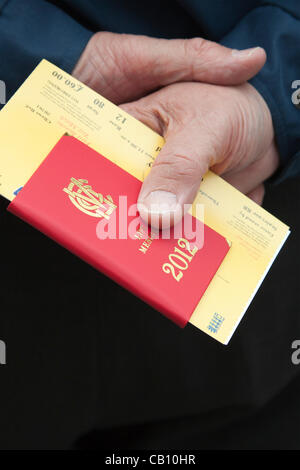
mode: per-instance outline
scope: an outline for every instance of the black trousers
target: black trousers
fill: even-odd
[[[5,211],[7,201],[1,200],[0,228],[1,236],[0,338],[7,343],[7,365],[0,365],[0,449],[12,449],[131,448],[217,449],[222,448],[285,448],[300,449],[300,367],[291,363],[292,341],[300,339],[299,290],[299,206],[299,178],[268,189],[265,207],[292,227],[292,233],[228,346],[224,347],[190,325],[181,330],[142,302],[36,231]]]

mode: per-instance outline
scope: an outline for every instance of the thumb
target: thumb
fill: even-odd
[[[206,136],[201,137],[201,146],[192,146],[193,139],[192,130],[180,131],[177,130],[169,134],[166,142],[156,159],[150,172],[143,183],[138,200],[138,209],[143,220],[155,228],[165,228],[180,221],[182,217],[187,211],[193,202],[198,190],[203,176],[209,167],[213,150]]]
[[[239,51],[230,49],[213,42],[200,38],[166,40],[142,36],[104,32],[94,34],[87,45],[73,71],[74,76],[85,83],[96,91],[117,104],[135,100],[155,89],[180,81],[200,81],[213,84],[226,85],[234,85],[243,83],[255,75],[265,63],[266,57],[265,51],[259,47]]]
[[[182,102],[178,99],[178,95],[183,95],[187,85],[177,84],[147,96],[136,102],[123,104],[121,108],[167,139],[156,158],[149,173],[145,178],[138,197],[137,206],[143,220],[154,228],[166,228],[175,224],[181,220],[183,216],[189,209],[195,198],[203,176],[217,159],[219,148],[212,137],[210,129],[203,125],[199,126],[197,121],[185,116],[178,115],[172,105],[174,98],[180,111]],[[194,94],[185,93],[184,101],[190,103],[194,98]],[[189,84],[199,94],[199,84]],[[214,88],[209,84],[205,86]]]

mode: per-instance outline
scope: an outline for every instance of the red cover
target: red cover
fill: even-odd
[[[204,245],[193,256],[189,250],[193,249],[193,239],[188,243],[173,238],[165,239],[144,240],[139,238],[115,239],[98,239],[99,224],[115,221],[116,233],[120,230],[119,212],[122,204],[119,199],[119,195],[127,195],[127,206],[136,203],[141,184],[137,179],[95,151],[73,137],[63,136],[20,192],[8,207],[9,211],[15,214],[129,290],[179,325],[184,326],[190,318],[195,308],[229,249],[226,239],[194,218],[193,222],[199,230],[204,230]],[[128,217],[126,227],[137,220],[136,215]],[[187,214],[186,219],[192,217]]]

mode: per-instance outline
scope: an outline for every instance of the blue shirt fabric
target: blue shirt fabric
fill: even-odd
[[[51,0],[0,0],[0,79],[5,81],[8,99],[43,57],[48,59],[67,71],[71,72],[86,44],[94,32],[104,30],[121,33],[145,34],[150,36],[172,38],[200,36],[237,49],[258,46],[264,47],[268,55],[267,62],[259,74],[250,81],[262,95],[268,104],[272,115],[281,162],[281,169],[277,172],[275,180],[280,181],[300,174],[300,134],[299,130],[300,110],[292,102],[292,83],[300,78],[299,46],[300,42],[300,0],[276,0],[272,1],[252,0],[184,0],[140,2],[136,0]]]

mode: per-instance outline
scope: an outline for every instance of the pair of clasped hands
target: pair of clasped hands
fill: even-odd
[[[248,81],[265,65],[266,53],[261,47],[237,51],[200,38],[166,40],[141,36],[98,32],[92,36],[73,71],[74,76],[128,112],[164,137],[166,141],[142,186],[138,201],[138,208],[143,219],[155,227],[160,227],[165,215],[172,225],[181,219],[183,207],[193,202],[200,185],[202,177],[209,168],[258,203],[262,203],[264,192],[263,182],[274,173],[278,166],[279,160],[274,138],[274,131],[270,111],[264,99]]]

